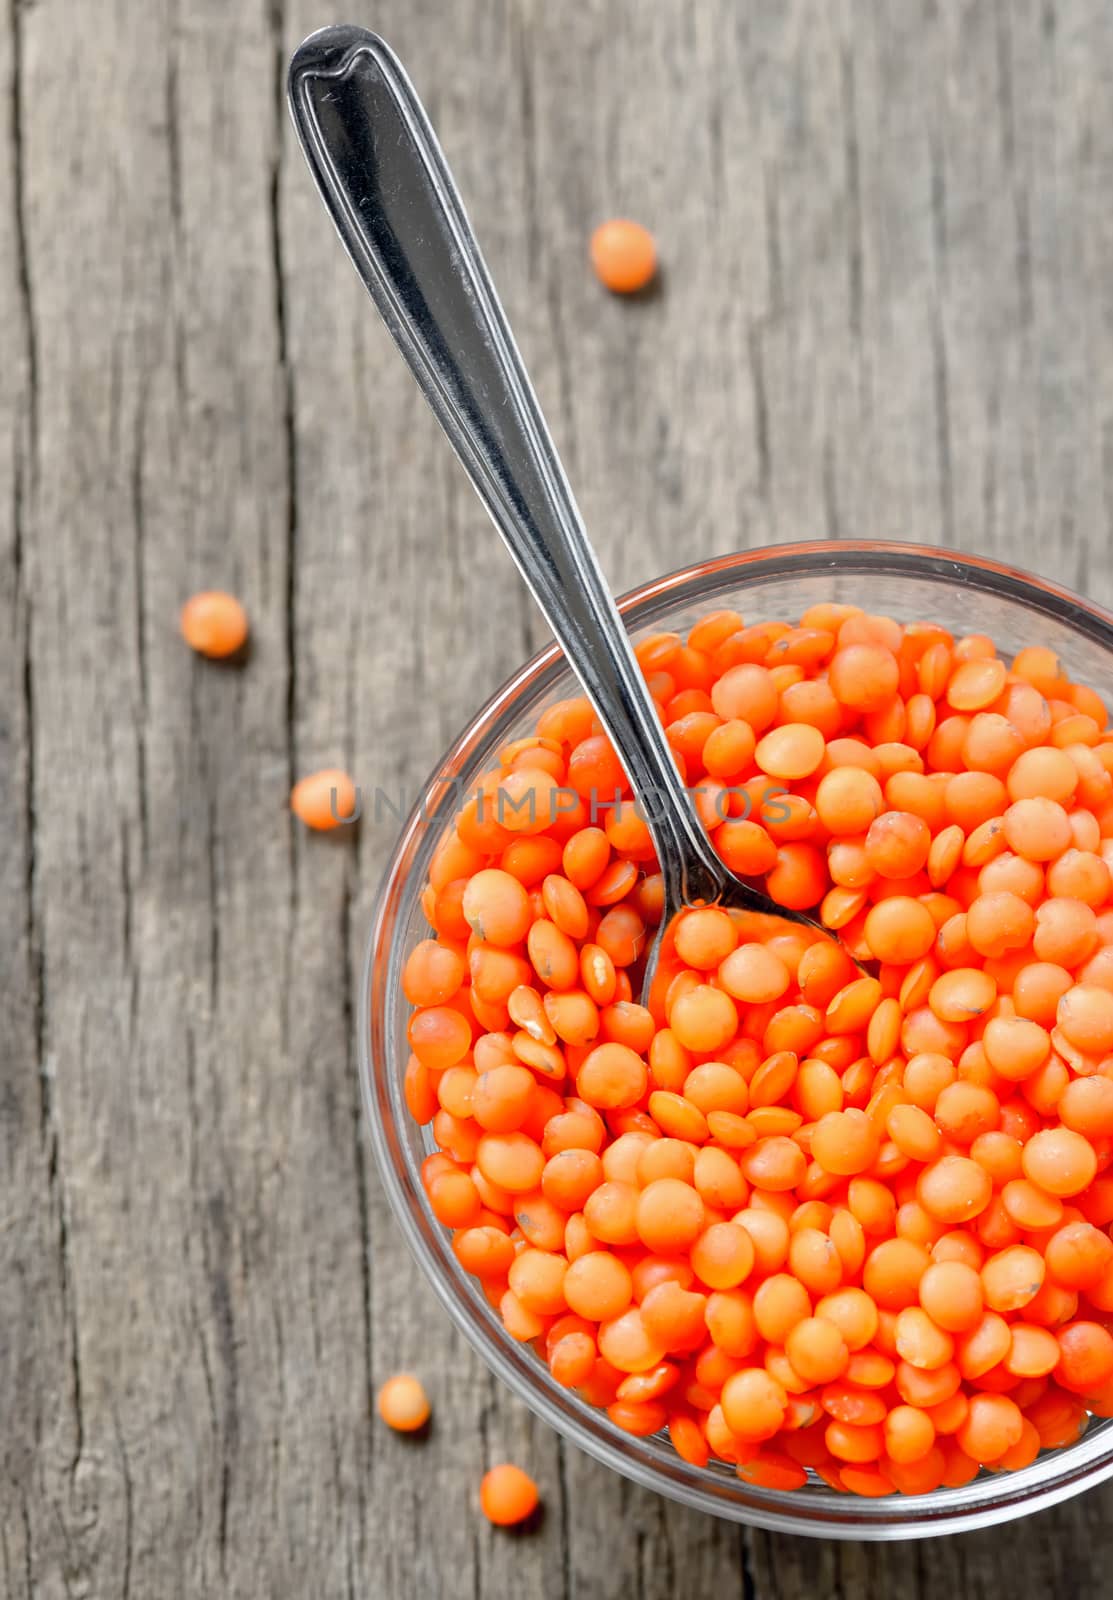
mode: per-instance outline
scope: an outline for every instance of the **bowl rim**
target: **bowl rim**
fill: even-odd
[[[455,1325],[487,1366],[538,1416],[566,1439],[627,1478],[693,1508],[743,1524],[807,1536],[875,1541],[936,1536],[986,1527],[1042,1510],[1113,1477],[1113,1422],[1090,1428],[1077,1445],[1043,1455],[1027,1468],[919,1497],[895,1496],[869,1499],[829,1491],[801,1496],[747,1486],[728,1470],[711,1472],[650,1457],[642,1440],[625,1435],[602,1412],[559,1391],[552,1395],[541,1385],[538,1365],[506,1333],[470,1279],[453,1262],[454,1276],[434,1251],[416,1221],[428,1208],[400,1153],[396,1130],[374,1091],[375,1063],[393,1054],[387,1031],[398,995],[388,955],[412,859],[452,792],[452,779],[490,735],[492,726],[526,694],[566,668],[561,647],[552,642],[520,667],[469,720],[423,786],[394,844],[377,892],[362,963],[356,1020],[358,1072],[371,1143],[392,1211],[422,1272]],[[993,560],[904,542],[845,540],[763,546],[694,563],[634,588],[617,601],[621,613],[639,612],[644,622],[683,592],[731,575],[783,577],[798,573],[875,572],[934,579],[1006,596],[1058,620],[1113,652],[1113,613],[1049,580]]]

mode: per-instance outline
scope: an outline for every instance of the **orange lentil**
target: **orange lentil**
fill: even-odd
[[[777,846],[764,827],[756,821],[749,818],[729,818],[713,831],[715,847],[726,864],[739,875],[744,877],[761,875],[773,868],[777,861]]]
[[[480,871],[470,878],[463,897],[463,911],[468,924],[479,938],[493,945],[504,947],[515,945],[524,938],[530,926],[530,902],[524,886],[510,874],[496,868],[488,868]]]
[[[755,1259],[753,1244],[747,1231],[735,1222],[720,1222],[712,1224],[696,1238],[691,1248],[691,1263],[698,1279],[710,1289],[721,1290],[735,1288],[747,1278],[752,1270]]]
[[[899,666],[891,650],[878,643],[843,643],[840,636],[840,647],[831,658],[828,667],[828,676],[831,687],[839,702],[855,711],[868,712],[880,710],[888,704],[896,693],[899,682]]]
[[[1059,1000],[1056,1013],[1057,1024],[1063,1035],[1081,1051],[1095,1055],[1103,1055],[1113,1049],[1113,993],[1099,985],[1079,983],[1067,990]]]
[[[664,1280],[650,1289],[641,1302],[642,1320],[649,1338],[668,1352],[688,1352],[703,1342],[708,1332],[707,1318],[709,1302],[705,1294],[686,1289],[672,1280]]]
[[[1011,1342],[1009,1351],[1003,1361],[1008,1372],[1021,1377],[1042,1377],[1051,1373],[1059,1363],[1060,1349],[1054,1334],[1046,1328],[1026,1323],[1013,1323],[1011,1327]]]
[[[547,1353],[550,1371],[555,1381],[566,1388],[580,1388],[590,1377],[598,1359],[594,1339],[585,1332],[571,1332],[556,1340]]]
[[[1106,862],[1100,854],[1079,848],[1071,848],[1049,865],[1046,875],[1047,886],[1052,896],[1075,899],[1096,908],[1106,904],[1113,893],[1113,877]]]
[[[1007,890],[980,894],[967,909],[967,937],[974,950],[984,956],[999,956],[1010,950],[1024,948],[1031,940],[1035,926],[1035,914],[1031,906],[1018,895]]]
[[[896,1352],[902,1361],[918,1369],[931,1371],[944,1366],[950,1361],[954,1351],[954,1340],[946,1330],[939,1327],[921,1306],[907,1306],[898,1313],[895,1334]]]
[[[940,1094],[947,1085],[954,1082],[957,1075],[955,1066],[949,1058],[941,1053],[924,1051],[912,1055],[906,1065],[903,1076],[904,1090],[913,1104],[929,1112],[933,1110]]]
[[[1001,1128],[996,1128],[977,1135],[970,1145],[969,1153],[989,1174],[995,1186],[1004,1184],[1020,1176],[1021,1168],[1022,1144],[1014,1135]]]
[[[1000,712],[979,712],[973,716],[967,729],[962,748],[963,761],[967,767],[1000,775],[1008,770],[1025,749],[1023,734]]]
[[[600,224],[592,234],[590,250],[592,264],[598,277],[605,287],[615,293],[630,294],[645,288],[656,273],[656,246],[652,235],[642,224],[626,219],[615,219]]]
[[[818,1227],[802,1227],[791,1234],[789,1250],[789,1265],[793,1274],[814,1295],[829,1294],[837,1289],[843,1278],[843,1264],[837,1248],[830,1236]]]
[[[429,1401],[420,1380],[411,1374],[402,1373],[391,1377],[379,1389],[376,1401],[377,1409],[382,1420],[396,1432],[413,1432],[422,1428],[427,1422],[431,1413]]]
[[[984,1302],[984,1292],[980,1276],[970,1265],[957,1260],[937,1260],[927,1267],[918,1286],[920,1304],[937,1326],[951,1333],[963,1333],[974,1327],[981,1318]]]
[[[753,1309],[753,1301],[748,1292],[742,1290],[714,1291],[703,1304],[701,1325],[695,1330],[697,1339],[701,1339],[705,1330],[709,1333],[716,1347],[727,1356],[740,1360],[751,1354],[757,1345],[759,1337]]]
[[[618,1316],[629,1307],[633,1292],[629,1269],[617,1256],[605,1251],[593,1251],[569,1265],[563,1277],[562,1290],[564,1300],[572,1311],[595,1322],[601,1322]]]
[[[832,768],[820,781],[815,796],[815,808],[821,823],[833,834],[863,834],[884,809],[885,798],[880,783],[869,773],[857,767]]]
[[[602,875],[610,860],[611,851],[610,844],[603,830],[595,826],[589,826],[574,833],[563,845],[561,861],[564,876],[582,893],[594,886]]]
[[[740,719],[719,722],[710,732],[703,746],[702,755],[705,768],[709,775],[729,782],[744,775],[751,765],[756,745],[755,735],[749,723]]]
[[[752,1107],[774,1107],[787,1096],[795,1079],[798,1067],[798,1059],[794,1050],[786,1049],[772,1052],[761,1064],[749,1080],[748,1093]]]
[[[740,662],[727,668],[712,686],[709,692],[714,711],[725,721],[744,720],[756,734],[760,734],[771,725],[777,713],[779,702],[779,695],[770,673],[765,667],[751,662]]]
[[[319,831],[328,831],[353,820],[357,812],[357,791],[349,775],[339,769],[325,769],[302,778],[291,791],[290,809],[307,827]]]
[[[878,1307],[888,1311],[896,1311],[916,1303],[918,1285],[930,1261],[927,1249],[912,1240],[891,1238],[876,1245],[865,1258],[862,1286]]]
[[[491,1183],[511,1193],[524,1193],[538,1188],[544,1170],[545,1160],[540,1147],[522,1131],[502,1134],[486,1133],[479,1139],[475,1159],[480,1170]]]
[[[484,1474],[480,1486],[480,1503],[482,1511],[489,1521],[498,1526],[509,1526],[523,1522],[533,1514],[539,1502],[539,1494],[536,1484],[521,1468],[504,1462],[493,1467]]]
[[[1083,1319],[1070,1322],[1056,1331],[1060,1355],[1055,1371],[1056,1381],[1066,1389],[1082,1393],[1100,1388],[1113,1378],[1113,1335],[1100,1323]]]
[[[887,811],[870,825],[865,842],[866,857],[873,870],[885,879],[905,879],[917,872],[927,861],[931,839],[930,831],[923,819],[909,812]]]
[[[933,1448],[936,1436],[936,1426],[928,1412],[908,1405],[899,1405],[890,1410],[884,1422],[885,1449],[890,1462],[907,1465],[923,1460]]]
[[[733,1067],[726,1064],[712,1061],[704,1063],[692,1070],[683,1081],[683,1097],[705,1114],[716,1110],[744,1114],[748,1108],[751,1096],[745,1077]]]
[[[789,909],[803,910],[817,905],[829,884],[821,854],[812,845],[802,842],[791,842],[778,847],[776,863],[767,875],[766,884],[767,892],[775,901]]]
[[[824,1436],[828,1451],[841,1462],[863,1465],[877,1461],[884,1448],[884,1436],[880,1425],[846,1423],[835,1419],[827,1425]]]
[[[1011,1343],[1011,1328],[1000,1314],[987,1309],[973,1327],[959,1337],[956,1350],[956,1360],[962,1376],[971,1382],[988,1372],[1007,1356]]]
[[[1048,1193],[1061,1198],[1073,1196],[1085,1190],[1096,1175],[1097,1159],[1093,1147],[1083,1135],[1067,1127],[1044,1129],[1033,1135],[1023,1149],[1022,1164],[1025,1177]]]
[[[414,1012],[408,1026],[408,1039],[414,1054],[424,1066],[435,1071],[443,1071],[461,1061],[471,1045],[472,1032],[466,1018],[458,1011],[448,1006],[432,1006]]]
[[[788,1397],[782,1385],[765,1371],[749,1367],[731,1375],[723,1385],[721,1402],[723,1418],[731,1432],[741,1440],[763,1441],[774,1436],[782,1424],[787,1407]]]
[[[794,1369],[807,1385],[827,1383],[839,1378],[846,1370],[850,1353],[838,1327],[828,1319],[813,1316],[802,1319],[790,1329],[785,1342],[785,1352]]]
[[[621,858],[611,861],[598,880],[585,894],[589,906],[597,908],[615,906],[635,890],[638,880],[638,867],[633,861]],[[635,959],[632,954],[628,959]]]
[[[508,1272],[509,1286],[519,1302],[528,1310],[540,1315],[553,1315],[567,1309],[563,1284],[569,1266],[564,1256],[549,1250],[527,1247],[517,1255]],[[589,1261],[595,1257],[584,1257]]]
[[[706,1467],[709,1457],[709,1448],[697,1424],[691,1416],[683,1413],[677,1413],[669,1420],[668,1427],[671,1442],[679,1455],[690,1464],[699,1467]]]
[[[708,907],[683,913],[677,921],[674,933],[677,956],[690,967],[705,970],[719,967],[736,947],[737,935],[733,922],[727,913],[716,907]]]
[[[1010,798],[1014,801],[1041,796],[1064,804],[1072,798],[1078,782],[1078,772],[1069,757],[1061,749],[1042,747],[1025,750],[1019,755],[1008,772],[1007,787]]]
[[[999,1077],[1013,1081],[1020,1081],[1029,1078],[1041,1068],[1047,1060],[1051,1050],[1051,1039],[1046,1029],[1030,1019],[1018,1016],[1000,1016],[990,1019],[983,1035],[983,1043],[987,1060]]]
[[[622,1373],[641,1373],[659,1365],[663,1358],[664,1350],[651,1336],[638,1307],[632,1307],[616,1317],[600,1324],[598,1340],[600,1352],[607,1361]]]
[[[812,1135],[812,1155],[828,1172],[842,1176],[866,1171],[877,1157],[880,1141],[872,1122],[859,1110],[828,1112],[816,1125]]]
[[[825,740],[819,729],[808,723],[787,723],[771,729],[758,741],[753,759],[761,771],[779,780],[790,781],[806,778],[820,766],[826,747]]]
[[[1063,806],[1054,800],[1042,797],[1030,797],[1015,801],[1004,813],[1004,831],[1009,847],[1018,854],[1034,862],[1047,862],[1059,856],[1070,846],[1072,839],[1069,819]]]
[[[402,985],[406,999],[415,1007],[443,1004],[452,998],[462,984],[466,970],[465,962],[457,950],[442,942],[427,939],[419,942],[411,952],[403,968]]]
[[[195,652],[214,659],[227,658],[242,650],[248,635],[248,618],[242,603],[232,595],[221,591],[203,591],[192,596],[183,606],[179,620],[181,634],[185,641]]]
[[[954,1361],[932,1368],[922,1368],[902,1359],[898,1363],[892,1380],[899,1396],[907,1404],[927,1409],[946,1403],[962,1386],[962,1374]]]
[[[981,1276],[986,1304],[997,1312],[1014,1312],[1023,1308],[1035,1297],[1043,1283],[1046,1268],[1043,1257],[1036,1249],[1022,1245],[1014,1245],[997,1252],[983,1266]]]
[[[627,1046],[613,1042],[595,1046],[582,1063],[577,1076],[577,1091],[581,1099],[594,1108],[611,1110],[635,1105],[645,1092],[648,1074],[646,1064],[638,1054]]]
[[[889,1135],[900,1150],[911,1159],[916,1161],[929,1162],[935,1158],[939,1151],[941,1139],[940,1133],[931,1117],[922,1109],[914,1105],[902,1103],[893,1106],[887,1115],[886,1126]]]
[[[537,836],[515,837],[501,854],[499,864],[501,868],[517,878],[528,887],[532,887],[560,869],[562,858],[562,848],[560,842],[547,836]]]
[[[1007,682],[1007,669],[1003,661],[991,657],[963,661],[954,670],[949,680],[946,691],[947,704],[960,711],[980,711],[995,702],[1004,690]]]
[[[1097,922],[1093,909],[1083,902],[1066,897],[1053,897],[1045,900],[1037,909],[1033,948],[1039,960],[1074,968],[1091,956],[1098,939]]]
[[[955,1438],[960,1447],[972,1460],[981,1464],[995,1463],[1013,1446],[1019,1442],[1023,1431],[1023,1415],[1015,1403],[1006,1395],[977,1393],[970,1399],[968,1413]]]
[[[958,967],[941,975],[932,986],[928,998],[929,1008],[943,1022],[964,1022],[984,1014],[993,1003],[997,991],[995,981],[983,970],[973,967]]]
[[[785,1492],[804,1487],[807,1481],[807,1473],[804,1467],[781,1453],[767,1450],[760,1453],[751,1460],[740,1464],[737,1469],[739,1477],[750,1483],[761,1487]]]
[[[836,1421],[853,1426],[869,1426],[884,1422],[887,1410],[884,1398],[872,1390],[860,1388],[844,1379],[829,1383],[822,1389],[820,1397],[823,1410]]]
[[[1092,1139],[1113,1136],[1113,1080],[1103,1075],[1096,1075],[1072,1079],[1066,1086],[1058,1102],[1058,1113],[1065,1127]]]
[[[636,1225],[639,1237],[649,1250],[665,1253],[691,1246],[702,1231],[706,1215],[704,1203],[693,1186],[677,1178],[661,1178],[649,1183],[642,1191],[637,1202]]]
[[[723,959],[718,969],[718,980],[723,989],[735,999],[752,1004],[761,1004],[780,998],[789,988],[791,976],[785,963],[774,953],[758,943],[745,943],[740,945]]]
[[[482,1279],[499,1279],[505,1277],[515,1256],[514,1246],[509,1237],[499,1228],[488,1223],[481,1226],[463,1229],[456,1234],[453,1243],[454,1254],[464,1268]]]
[[[942,1090],[936,1102],[934,1118],[939,1131],[954,1144],[968,1146],[981,1134],[996,1127],[1000,1116],[1000,1105],[996,1095],[988,1088],[973,1081],[961,1079]]]
[[[743,1152],[739,1162],[743,1175],[756,1189],[773,1193],[785,1192],[796,1187],[802,1182],[807,1166],[805,1154],[790,1137],[774,1134],[767,1136],[759,1136],[758,1141]]]

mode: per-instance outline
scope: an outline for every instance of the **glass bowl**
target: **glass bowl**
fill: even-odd
[[[532,1347],[516,1343],[451,1251],[449,1232],[434,1220],[420,1183],[419,1165],[433,1147],[430,1131],[413,1123],[403,1098],[408,1007],[401,990],[401,972],[410,949],[428,933],[419,898],[436,840],[504,743],[532,732],[543,708],[579,689],[555,644],[530,661],[475,716],[443,758],[402,830],[379,895],[363,968],[358,1028],[361,1080],[379,1169],[401,1228],[424,1273],[460,1330],[495,1374],[572,1443],[638,1483],[711,1514],[780,1531],[827,1537],[875,1540],[936,1535],[987,1526],[1047,1507],[1113,1475],[1113,1421],[1094,1421],[1080,1440],[1008,1475],[985,1472],[963,1488],[938,1490],[923,1496],[868,1499],[831,1490],[819,1481],[791,1493],[752,1488],[726,1464],[692,1467],[677,1455],[666,1437],[634,1438],[554,1381]],[[626,596],[620,605],[634,638],[659,630],[681,631],[708,610],[729,606],[742,612],[748,622],[795,616],[819,601],[851,602],[902,620],[934,620],[957,634],[987,632],[1005,653],[1035,642],[1057,650],[1071,676],[1113,701],[1113,617],[1055,585],[992,562],[904,544],[805,543],[726,556],[658,579]]]

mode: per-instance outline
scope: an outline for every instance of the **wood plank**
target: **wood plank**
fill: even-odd
[[[0,967],[0,1016],[4,1017],[0,1080],[0,1287],[4,1331],[0,1343],[0,1386],[9,1414],[0,1450],[0,1584],[7,1595],[51,1594],[50,1585],[37,1588],[45,1562],[57,1559],[60,1544],[51,1514],[52,1498],[68,1484],[77,1437],[72,1336],[72,1300],[65,1211],[58,1176],[54,1088],[41,1053],[45,1000],[41,962],[41,882],[36,854],[35,703],[30,664],[32,642],[29,598],[32,512],[36,491],[37,367],[27,243],[26,167],[22,139],[26,82],[19,14],[6,10],[0,20],[0,93],[8,112],[0,139],[0,213],[10,224],[0,230],[0,443],[0,708],[0,892],[5,922]]]
[[[276,43],[265,6],[239,7],[233,27],[223,6],[130,6],[110,30],[92,10],[47,3],[21,11],[26,242],[37,360],[36,491],[26,510],[34,727],[35,883],[41,906],[44,1070],[53,1085],[49,1132],[61,1211],[67,1379],[57,1383],[26,1562],[34,1594],[278,1590],[283,1572],[325,1572],[323,1550],[298,1542],[315,1496],[335,1504],[328,1382],[343,1381],[343,1349],[320,1371],[312,1363],[315,1255],[302,1250],[305,1206],[320,1207],[317,1249],[348,1248],[354,1273],[329,1288],[326,1313],[359,1326],[358,1251],[333,1191],[348,1180],[342,1159],[318,1163],[315,1186],[288,1186],[284,1146],[298,1141],[299,1087],[284,1041],[285,969],[291,954],[291,826],[282,816],[288,781],[285,542],[287,482],[270,198],[277,135]],[[244,594],[256,624],[252,670],[219,672],[191,659],[174,635],[177,606],[199,584],[224,584]],[[302,1456],[314,1471],[312,1496],[301,1471],[279,1526],[283,1461]],[[313,1094],[307,1118],[316,1132],[329,1113],[328,1099]],[[49,1331],[52,1309],[45,1295],[36,1317]]]

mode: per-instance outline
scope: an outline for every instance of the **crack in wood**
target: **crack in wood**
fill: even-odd
[[[940,510],[940,529],[943,542],[954,549],[956,541],[949,384],[949,366],[943,310],[943,298],[947,277],[946,191],[943,154],[937,138],[930,140],[930,194],[935,281],[930,330]]]

